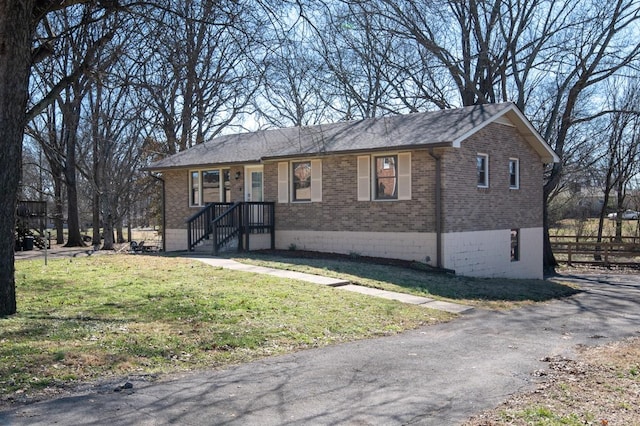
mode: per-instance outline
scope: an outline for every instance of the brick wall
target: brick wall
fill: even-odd
[[[186,170],[172,170],[163,172],[163,178],[165,181],[166,229],[186,229],[186,219],[197,212],[199,208],[189,208],[189,172]]]
[[[435,162],[426,151],[414,151],[411,156],[412,170],[412,199],[404,201],[357,201],[357,155],[330,156],[322,159],[322,202],[276,204],[276,230],[387,232],[435,232],[435,209],[433,193],[435,186]],[[265,193],[265,201],[277,201],[277,162],[264,165]]]
[[[443,232],[457,232],[501,229],[542,227],[543,189],[543,165],[537,154],[512,126],[497,124],[491,124],[463,142],[460,149],[450,148],[443,151],[442,169],[443,175]],[[489,188],[477,188],[476,157],[478,153],[489,154]],[[509,189],[509,161],[511,157],[519,159],[520,175],[520,189]]]

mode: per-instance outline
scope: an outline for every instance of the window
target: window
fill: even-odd
[[[398,199],[397,191],[398,187],[397,174],[398,174],[397,165],[397,156],[385,156],[383,157],[375,157],[375,199],[379,200],[392,199]]]
[[[190,174],[190,195],[189,202],[191,206],[196,206],[200,205],[200,171],[192,171]]]
[[[283,162],[278,163],[278,203],[299,202],[318,202],[322,201],[322,160],[314,160]]]
[[[204,204],[215,202],[220,202],[220,170],[209,170],[202,172],[202,200]]]
[[[489,188],[489,174],[488,161],[489,159],[487,154],[477,154],[477,186],[480,188]]]
[[[519,229],[511,229],[511,238],[510,236],[511,244],[511,261],[519,261],[520,257],[519,241],[520,239],[519,233]]]
[[[292,201],[311,201],[311,161],[305,161],[303,162],[292,162],[292,174],[293,186]]]
[[[229,199],[230,191],[229,170],[212,169],[206,170],[190,171],[189,178],[190,195],[189,202],[189,206],[202,206],[210,203],[226,201]],[[221,175],[224,181],[221,186]]]
[[[511,189],[519,189],[519,159],[510,158],[509,161],[509,185]]]
[[[406,153],[388,154],[377,156],[372,156],[366,155],[357,157],[357,200],[362,201],[381,200],[411,200],[411,153],[405,152]]]

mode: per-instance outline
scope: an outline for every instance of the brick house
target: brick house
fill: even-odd
[[[149,170],[161,173],[165,190],[165,248],[170,251],[192,249],[215,235],[216,242],[236,236],[244,248],[255,249],[275,247],[415,260],[470,276],[533,278],[542,278],[543,222],[543,164],[558,162],[558,157],[513,103],[502,103],[305,127],[278,129],[222,136],[154,163]],[[219,232],[237,225],[240,219],[259,226],[244,228],[244,232],[218,237]],[[230,210],[244,208],[244,220],[239,213],[232,221]]]

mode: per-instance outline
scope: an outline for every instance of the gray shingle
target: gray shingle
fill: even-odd
[[[218,165],[237,163],[254,163],[264,160],[276,158],[376,150],[409,147],[441,145],[450,145],[497,118],[514,107],[513,103],[502,103],[475,106],[463,108],[385,117],[304,127],[265,130],[261,131],[220,136],[182,152],[154,163],[148,169],[153,170],[193,166]]]

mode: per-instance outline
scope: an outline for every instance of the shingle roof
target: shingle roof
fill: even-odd
[[[481,105],[455,109],[392,116],[303,127],[265,130],[247,133],[223,135],[151,164],[150,170],[239,163],[256,163],[264,160],[288,157],[321,155],[325,154],[435,146],[450,146],[459,147],[461,142],[484,126],[506,114],[540,154],[545,162],[557,161],[557,157],[513,103]]]

